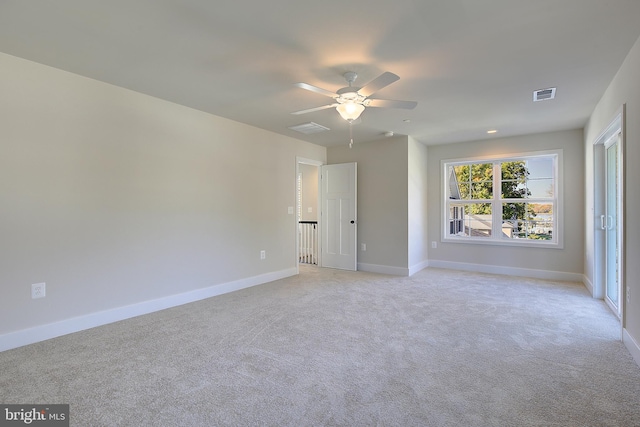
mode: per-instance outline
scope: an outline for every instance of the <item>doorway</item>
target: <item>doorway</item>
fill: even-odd
[[[296,264],[299,274],[299,268],[300,264],[315,266],[320,266],[320,251],[321,249],[319,237],[320,225],[319,221],[320,209],[320,184],[319,179],[322,162],[298,157],[296,161],[296,253],[297,260]]]
[[[623,320],[624,310],[624,295],[625,289],[622,272],[624,259],[623,244],[624,229],[623,212],[623,167],[624,161],[623,115],[621,111],[596,141],[594,146],[595,176],[596,228],[596,259],[600,282],[596,284],[600,294],[610,308],[619,319]]]
[[[349,163],[326,165],[318,161],[297,157],[296,162],[296,265],[298,274],[300,264],[309,264],[325,267],[357,271],[357,163]]]

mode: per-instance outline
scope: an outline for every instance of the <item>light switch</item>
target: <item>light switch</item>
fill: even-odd
[[[288,214],[292,215],[293,213],[294,215],[294,208],[290,206],[289,208],[288,206]]]

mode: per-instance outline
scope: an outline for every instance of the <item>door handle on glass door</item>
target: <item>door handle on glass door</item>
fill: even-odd
[[[600,217],[601,223],[601,228],[602,230],[606,230],[607,226],[606,228],[605,219],[605,215],[601,215]]]

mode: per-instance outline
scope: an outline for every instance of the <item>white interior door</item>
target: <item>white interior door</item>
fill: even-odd
[[[326,165],[321,167],[321,225],[320,230],[322,234],[321,243],[322,250],[321,261],[323,267],[357,271],[357,163],[346,163],[344,164]]]

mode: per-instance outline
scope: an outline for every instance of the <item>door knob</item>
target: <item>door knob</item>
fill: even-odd
[[[351,224],[355,224],[355,221],[353,220],[350,221]]]

